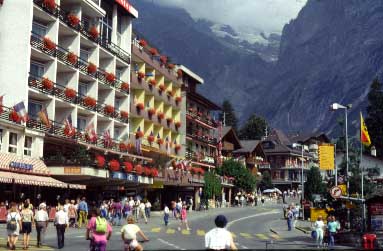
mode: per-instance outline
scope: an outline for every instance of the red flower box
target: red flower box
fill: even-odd
[[[150,168],[149,167],[145,167],[144,170],[144,172],[146,176],[150,176],[152,173]]]
[[[155,86],[156,86],[157,82],[155,79],[150,79],[149,82],[150,85]]]
[[[91,107],[95,107],[96,105],[96,100],[93,98],[88,96],[83,99],[85,100],[83,100],[85,105]]]
[[[105,157],[100,155],[97,155],[95,158],[97,167],[102,168],[104,167],[105,163]]]
[[[150,117],[156,113],[156,110],[154,108],[150,108],[149,110],[148,108],[148,114]]]
[[[122,153],[123,152],[127,151],[127,145],[121,142],[120,144],[119,142],[119,149]]]
[[[87,69],[87,70],[89,74],[93,74],[96,73],[97,69],[97,66],[95,64],[91,63],[89,63]]]
[[[98,39],[99,35],[99,32],[97,27],[96,26],[92,26],[89,31],[89,33],[93,39]]]
[[[154,56],[158,55],[158,50],[156,48],[152,47],[152,49],[151,47],[149,51],[152,56]]]
[[[41,80],[43,88],[47,90],[52,90],[54,86],[52,81],[47,78],[42,78],[42,82]]]
[[[175,65],[173,64],[169,64],[167,65],[168,69],[174,69],[175,67]]]
[[[179,103],[182,101],[182,97],[180,96],[179,96],[175,98],[175,100],[178,104]]]
[[[175,93],[173,92],[175,91],[169,91],[171,90],[167,91],[167,95],[171,97],[173,97]]]
[[[129,113],[126,111],[120,111],[120,114],[121,118],[126,119],[129,117]]]
[[[153,143],[155,139],[154,136],[150,135],[146,137],[148,138],[147,139],[149,143]]]
[[[159,120],[161,120],[165,118],[165,114],[162,112],[158,112],[157,116]]]
[[[12,109],[10,113],[9,114],[9,119],[13,121],[14,122],[19,123],[21,120],[21,118],[16,111]]]
[[[113,114],[115,110],[115,108],[114,107],[110,105],[106,105],[104,108],[104,112],[108,114]]]
[[[147,41],[143,39],[140,39],[139,41],[139,45],[143,47],[146,47],[147,45]]]
[[[145,73],[143,72],[138,72],[137,75],[138,80],[140,81],[145,77]]]
[[[173,121],[173,119],[171,118],[167,118],[166,120],[168,124],[171,124]]]
[[[73,65],[77,63],[78,56],[72,52],[69,52],[67,56],[67,60]]]
[[[44,48],[48,50],[52,50],[56,48],[56,44],[49,38],[48,37],[44,37],[43,40]]]
[[[139,110],[139,111],[144,109],[144,104],[142,103],[138,103],[136,106],[137,110]]]
[[[114,82],[116,78],[114,74],[112,73],[106,73],[106,80],[109,82]]]
[[[165,91],[166,88],[164,84],[160,84],[159,87],[158,87],[161,92]]]
[[[127,83],[125,82],[121,84],[121,89],[125,91],[129,91],[129,89],[130,85]]]
[[[142,166],[138,164],[138,165],[135,166],[135,172],[138,174],[142,174],[143,170]]]
[[[160,146],[161,145],[164,143],[164,140],[161,138],[157,138],[157,142]]]
[[[72,99],[77,96],[75,95],[77,94],[75,90],[71,88],[66,88],[64,92],[65,96],[68,98]]]
[[[46,7],[52,11],[54,11],[56,7],[56,4],[54,0],[44,0],[44,2],[43,2]]]
[[[167,62],[167,56],[163,55],[161,56],[160,57],[160,61],[162,64],[166,64]]]
[[[181,145],[177,144],[176,144],[174,148],[177,153],[181,148]]]
[[[133,164],[130,162],[124,162],[125,169],[124,167],[125,172],[132,172],[133,170]]]
[[[119,161],[115,160],[114,158],[113,160],[109,161],[109,169],[112,171],[119,171],[120,169],[120,165]]]
[[[80,23],[80,19],[75,15],[74,14],[70,14],[67,16],[68,22],[69,20],[70,25],[75,27],[76,26]]]
[[[183,74],[182,70],[180,69],[178,69],[177,72],[177,78],[182,78]]]
[[[158,177],[158,170],[156,168],[152,168],[151,171],[151,176],[154,177]]]
[[[137,131],[136,134],[136,138],[142,138],[144,135],[145,134],[141,131]]]
[[[69,137],[72,137],[76,135],[76,131],[75,128],[71,128],[73,129],[71,131],[66,125],[64,128],[64,134]]]
[[[175,122],[175,126],[176,128],[180,128],[181,127],[181,123],[182,122],[179,121]]]

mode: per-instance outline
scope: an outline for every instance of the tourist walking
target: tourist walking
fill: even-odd
[[[287,219],[288,231],[291,231],[292,229],[292,222],[294,218],[294,217],[293,213],[290,207],[286,215]]]
[[[149,200],[147,200],[145,204],[145,213],[147,218],[149,219],[150,217],[151,208],[152,206]]]
[[[93,214],[92,212],[92,217],[89,221],[86,232],[86,240],[90,240],[90,251],[106,251],[106,249],[107,243],[110,238],[112,234],[112,228],[106,219],[106,218],[101,215],[101,211],[100,209],[96,209],[96,210]]]
[[[74,206],[75,201],[73,200],[72,199],[69,205],[67,211],[68,209],[69,226],[74,228],[76,227],[77,211],[75,205]]]
[[[265,198],[262,194],[261,199],[262,206],[264,206]]]
[[[23,206],[23,208],[21,212],[21,217],[22,227],[20,232],[23,234],[23,249],[25,249],[29,248],[30,235],[32,230],[33,212],[30,208],[29,203],[27,202],[25,202]]]
[[[79,228],[81,228],[83,223],[84,224],[87,225],[88,219],[87,221],[88,211],[88,205],[85,197],[82,197],[81,201],[78,205],[79,216],[78,223]]]
[[[187,214],[186,205],[183,205],[182,210],[181,208],[180,221],[181,219],[180,223],[180,227],[179,225],[178,229],[180,232],[182,228],[184,225],[188,231],[191,230],[189,227],[187,219]]]
[[[8,238],[8,245],[10,250],[15,250],[16,248],[16,244],[18,239],[19,233],[22,228],[21,219],[21,217],[17,209],[17,206],[15,202],[11,202],[11,207],[7,215],[7,224],[6,226]]]
[[[223,215],[219,215],[215,218],[215,222],[216,228],[214,228],[205,234],[205,247],[206,249],[215,250],[237,250],[237,248],[234,242],[232,234],[227,230],[225,228],[227,224],[227,220],[225,216]]]
[[[329,218],[331,219],[330,220],[327,224],[328,231],[329,237],[329,248],[333,248],[335,244],[335,237],[338,227],[338,223],[336,221],[334,216],[333,216]]]
[[[141,251],[143,250],[143,248],[137,241],[137,234],[139,234],[144,241],[149,241],[149,240],[142,231],[135,223],[134,218],[131,214],[127,219],[127,224],[122,227],[121,232],[121,237],[124,243],[124,250],[126,251],[130,250]]]
[[[113,219],[112,224],[120,226],[121,225],[122,211],[122,207],[121,203],[119,199],[117,199],[112,205],[113,215]]]
[[[41,246],[43,243],[44,238],[43,237],[48,226],[49,218],[48,214],[46,210],[46,205],[43,203],[39,205],[39,209],[36,213],[35,218],[36,229],[37,235],[37,247],[41,247]]]
[[[58,212],[56,212],[54,223],[55,224],[57,233],[58,249],[62,249],[64,246],[65,230],[69,223],[68,214],[63,211],[63,207],[64,206],[60,205],[58,207]]]
[[[139,206],[139,217],[137,218],[141,218],[143,217],[145,221],[146,225],[148,222],[145,212],[145,203],[143,202],[141,202]],[[137,221],[138,223],[138,220]]]
[[[168,224],[170,211],[167,205],[165,203],[164,208],[164,221],[166,227]]]
[[[318,248],[322,247],[323,245],[324,229],[325,225],[323,221],[322,216],[318,216],[317,220],[314,224],[314,230],[316,234],[316,244]]]

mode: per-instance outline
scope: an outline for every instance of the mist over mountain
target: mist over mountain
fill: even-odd
[[[351,103],[353,107],[350,113],[351,126],[357,127],[357,113],[366,106],[366,96],[372,79],[382,75],[383,29],[383,1],[369,0],[309,0],[296,18],[285,25],[282,34],[263,34],[263,39],[269,42],[251,43],[230,26],[218,24],[207,20],[195,20],[183,9],[158,5],[148,2],[135,0],[131,2],[139,10],[140,18],[135,21],[135,27],[165,54],[171,56],[174,62],[182,63],[200,75],[205,79],[205,84],[200,89],[203,94],[220,104],[225,97],[233,103],[239,118],[243,122],[253,111],[266,117],[273,127],[277,127],[289,132],[295,131],[322,131],[333,132],[337,125],[336,119],[343,116],[342,111],[330,112],[329,105],[334,102],[345,104]]]

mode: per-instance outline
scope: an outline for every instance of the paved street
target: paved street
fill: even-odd
[[[291,232],[286,231],[286,224],[282,218],[281,205],[269,202],[264,206],[237,208],[229,208],[213,209],[203,212],[194,212],[189,214],[189,219],[191,231],[177,231],[178,223],[172,217],[168,228],[163,225],[162,217],[158,216],[153,216],[148,224],[138,223],[150,240],[143,245],[146,250],[169,249],[177,250],[200,249],[204,249],[204,234],[209,230],[214,227],[214,219],[217,214],[222,213],[226,215],[229,221],[228,228],[234,235],[236,243],[239,249],[258,248],[284,248],[293,249],[307,247],[312,247],[313,241],[305,234],[298,230],[294,230]],[[69,229],[66,234],[66,242],[64,250],[73,251],[87,251],[88,243],[85,239],[85,229]],[[55,250],[56,246],[56,235],[55,230],[51,224],[47,233],[46,242],[46,246],[40,249],[31,246],[29,250]],[[120,227],[113,227],[113,234],[108,246],[108,250],[121,250],[122,244],[119,233]],[[3,224],[1,228],[0,251],[5,248],[6,233]],[[32,234],[32,245],[35,245],[35,230]],[[19,240],[18,245],[18,250],[21,250],[21,243]]]

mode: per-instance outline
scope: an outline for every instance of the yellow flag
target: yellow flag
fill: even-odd
[[[361,136],[360,134],[362,144],[366,145],[367,146],[371,145],[371,142],[369,134],[363,118],[362,115],[362,113],[360,113],[361,125],[361,130],[360,128],[361,134]]]

